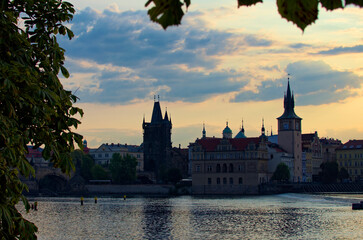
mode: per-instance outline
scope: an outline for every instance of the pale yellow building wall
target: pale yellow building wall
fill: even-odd
[[[336,152],[338,165],[340,170],[342,167],[346,168],[352,181],[356,181],[360,179],[363,179],[363,149],[337,149]]]

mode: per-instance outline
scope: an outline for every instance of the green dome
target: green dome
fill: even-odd
[[[223,131],[223,135],[224,134],[230,133],[231,135],[232,131],[227,125]]]

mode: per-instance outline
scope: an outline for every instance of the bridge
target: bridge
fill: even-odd
[[[71,188],[70,183],[71,179],[75,176],[75,172],[71,172],[70,175],[63,173],[60,169],[49,166],[44,166],[34,165],[35,173],[35,177],[31,177],[27,179],[21,178],[24,183],[27,184],[30,193],[40,193],[44,192],[48,195],[56,195],[56,193],[64,192],[68,192]]]

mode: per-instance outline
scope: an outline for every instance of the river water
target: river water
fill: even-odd
[[[351,203],[363,201],[363,195],[318,195],[296,194],[283,194],[270,196],[220,197],[195,197],[187,196],[171,198],[147,198],[143,197],[131,198],[97,198],[99,203],[95,204],[93,198],[86,198],[82,207],[79,198],[29,198],[31,202],[38,201],[38,211],[31,211],[23,216],[38,225],[38,239],[64,240],[69,239],[191,239],[363,239],[363,210],[351,210]]]

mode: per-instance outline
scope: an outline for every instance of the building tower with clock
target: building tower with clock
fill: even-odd
[[[294,171],[293,181],[298,182],[302,181],[302,158],[301,135],[301,123],[302,119],[295,113],[294,108],[294,97],[290,89],[289,79],[288,82],[287,91],[284,97],[284,113],[278,118],[278,144],[285,150],[289,153],[293,154],[294,158]]]

